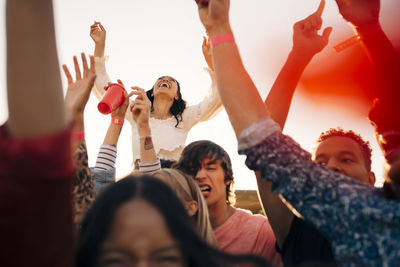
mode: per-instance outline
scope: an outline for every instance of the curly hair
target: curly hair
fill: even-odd
[[[186,101],[183,100],[180,88],[180,85],[178,81],[171,77],[177,84],[177,93],[178,99],[174,99],[173,103],[169,111],[175,118],[177,123],[176,123],[175,127],[177,127],[182,120],[182,114],[186,107]],[[151,111],[153,111],[153,105],[154,97],[153,93],[154,89],[154,85],[150,90],[146,91],[147,96],[151,102],[152,106],[151,107]],[[158,80],[162,78],[166,76],[163,76],[157,79]]]
[[[177,163],[175,163],[172,167],[180,170],[194,177],[197,173],[202,167],[202,163],[204,159],[208,158],[212,161],[220,161],[221,167],[223,168],[225,175],[224,181],[231,181],[226,186],[226,202],[230,205],[235,205],[235,194],[233,188],[234,180],[231,160],[227,152],[220,146],[208,140],[199,140],[191,143],[185,147]]]
[[[318,145],[319,144],[324,141],[331,137],[346,137],[351,139],[357,143],[361,149],[365,162],[368,171],[370,171],[372,162],[371,159],[372,154],[372,150],[368,141],[363,140],[363,138],[358,134],[352,131],[353,130],[345,131],[339,127],[335,128],[332,128],[324,132],[322,132],[317,141]]]

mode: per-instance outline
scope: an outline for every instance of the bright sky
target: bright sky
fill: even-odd
[[[94,45],[89,35],[89,28],[95,19],[101,21],[107,30],[107,41],[106,54],[111,57],[106,67],[113,80],[120,79],[127,85],[150,89],[157,78],[163,75],[171,75],[180,82],[184,99],[190,104],[196,104],[203,98],[209,89],[210,81],[207,75],[202,69],[206,65],[201,52],[201,46],[204,30],[199,20],[195,3],[189,0],[172,0],[168,1],[152,0],[141,1],[123,0],[114,1],[102,0],[54,0],[58,47],[60,66],[63,62],[72,68],[72,56],[77,55],[82,51],[93,54]],[[319,0],[281,0],[277,1],[255,0],[231,0],[231,24],[245,65],[264,99],[291,49],[292,27],[294,23],[314,12],[319,4]],[[341,126],[345,129],[353,129],[371,142],[374,151],[373,158],[373,169],[378,177],[378,184],[382,184],[383,161],[373,135],[373,130],[365,118],[349,116],[343,109],[324,108],[296,93],[284,132],[290,135],[306,149],[311,151],[319,134],[332,127]],[[244,157],[237,156],[237,141],[224,110],[219,115],[210,121],[196,125],[189,134],[187,143],[201,139],[209,139],[224,147],[230,155],[233,163],[237,189],[256,189],[255,177],[244,164]],[[102,142],[111,118],[97,112],[97,99],[92,95],[85,112],[86,136],[89,153],[89,165],[94,165],[98,150]],[[336,44],[352,36],[352,30],[338,14],[337,7],[333,0],[328,0],[323,17],[325,25],[334,26],[330,43],[326,49],[310,63],[320,64],[322,58],[343,56],[346,52],[338,54],[331,48]],[[0,23],[0,124],[7,120],[5,57],[5,0],[0,0],[2,11]],[[399,32],[394,26],[399,26],[400,3],[398,0],[382,0],[381,23],[398,48]],[[130,125],[125,124],[118,146],[117,177],[130,171],[131,158]],[[335,101],[352,105],[352,99],[336,99]],[[63,75],[64,89],[67,81]]]

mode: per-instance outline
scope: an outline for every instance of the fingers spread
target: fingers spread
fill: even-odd
[[[145,90],[139,87],[135,86],[130,88],[132,88],[132,89],[137,91],[138,92],[140,93],[138,94],[142,99],[146,99],[147,97]]]
[[[73,58],[75,70],[76,78],[76,80],[81,80],[81,73],[78,61],[76,56],[73,57]]]
[[[130,92],[127,96],[128,99],[135,94],[133,93],[135,92]]]
[[[95,60],[94,56],[91,55],[90,58],[90,72],[96,73],[95,72]]]
[[[73,79],[69,71],[68,67],[64,64],[63,63],[62,67],[65,74],[67,78],[68,84],[69,84],[73,83]]]
[[[82,51],[81,55],[83,67],[83,76],[85,79],[88,75],[88,71],[89,71],[87,62],[85,54]]]

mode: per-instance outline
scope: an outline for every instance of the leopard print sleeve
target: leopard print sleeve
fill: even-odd
[[[74,158],[76,165],[76,169],[74,183],[73,191],[74,217],[74,223],[77,229],[79,229],[81,221],[95,198],[94,184],[92,178],[91,173],[88,166],[88,156],[87,151],[86,144],[84,141],[77,149],[74,153]]]

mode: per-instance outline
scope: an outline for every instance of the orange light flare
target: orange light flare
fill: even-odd
[[[302,86],[298,87],[298,92],[310,100],[318,105],[322,105],[326,107],[334,107],[340,109],[345,109],[355,115],[366,117],[368,111],[374,98],[374,90],[376,90],[376,76],[373,67],[360,42],[358,42],[348,47],[340,53],[335,52],[332,48],[328,53],[324,53],[309,65],[300,82]]]

